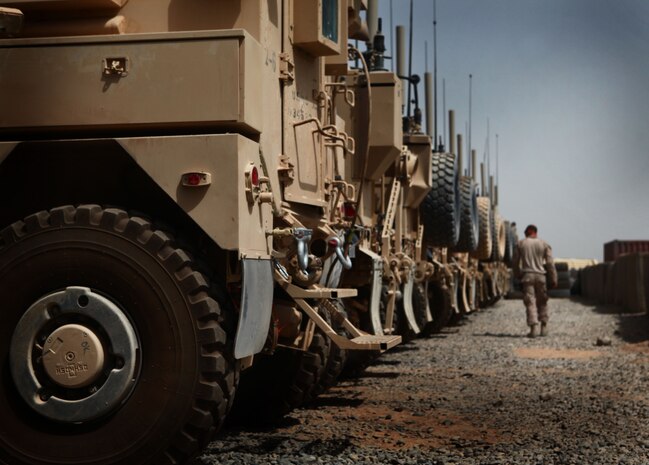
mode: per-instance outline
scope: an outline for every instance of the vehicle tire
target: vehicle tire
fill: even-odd
[[[313,398],[325,392],[336,384],[345,366],[347,359],[348,351],[339,347],[332,341],[330,341],[330,350],[325,368],[323,373],[314,389]],[[333,323],[333,327],[340,336],[349,337],[349,335],[345,329]],[[342,303],[339,299],[333,302],[345,315],[345,311]]]
[[[479,232],[479,221],[478,214],[476,185],[470,177],[460,177],[460,232],[458,242],[455,251],[460,252],[473,252],[478,248]]]
[[[490,198],[482,196],[477,199],[479,222],[479,236],[478,247],[476,253],[478,259],[483,260],[487,260],[491,257],[493,244],[492,237],[492,219]]]
[[[238,363],[233,359],[228,313],[232,311],[222,287],[197,271],[194,262],[166,233],[153,229],[150,222],[117,209],[104,209],[93,204],[76,207],[66,206],[39,212],[4,229],[0,234],[0,295],[4,296],[0,317],[0,463],[22,464],[181,464],[204,448],[222,424],[231,405],[238,379]],[[58,351],[65,354],[65,363],[49,354]],[[71,341],[81,336],[83,353]]]
[[[327,363],[320,381],[314,390],[313,398],[314,398],[327,391],[332,387],[336,385],[345,366],[347,360],[348,352],[346,349],[342,349],[332,342],[330,345],[330,350]],[[349,337],[346,331],[339,329],[338,334],[342,336]]]
[[[329,355],[331,341],[320,329],[316,327],[312,341],[307,351],[278,347],[272,355],[259,355],[255,359],[252,367],[242,372],[241,379],[232,412],[232,421],[239,424],[255,425],[260,424],[273,424],[296,408],[302,406],[313,398],[316,388],[323,376]]]
[[[428,285],[428,298],[433,320],[426,326],[425,335],[429,336],[433,334],[441,332],[442,329],[447,326],[454,313],[451,304],[452,298],[448,287],[442,287],[439,282],[433,281]]]
[[[424,226],[425,241],[431,246],[444,247],[454,247],[458,242],[460,231],[460,208],[459,181],[457,167],[457,160],[455,155],[447,153],[432,153],[432,187],[422,203],[420,209],[421,216]]]

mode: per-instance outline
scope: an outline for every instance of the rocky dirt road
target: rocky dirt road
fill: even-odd
[[[192,465],[237,464],[483,464],[649,464],[649,321],[645,315],[620,315],[615,308],[594,307],[566,299],[554,299],[552,303],[551,336],[528,340],[521,301],[503,301],[488,310],[472,315],[466,323],[430,339],[413,341],[383,355],[360,379],[344,381],[310,406],[292,413],[282,423],[267,429],[226,429]],[[597,338],[612,345],[597,346]]]

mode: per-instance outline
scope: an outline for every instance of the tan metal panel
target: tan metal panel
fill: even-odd
[[[292,58],[295,64],[295,80],[284,88],[283,110],[284,114],[284,154],[288,156],[293,167],[293,179],[285,184],[284,193],[285,199],[289,201],[319,206],[327,205],[324,199],[324,176],[322,163],[324,151],[322,138],[318,132],[318,108],[314,97],[320,92],[319,83],[322,78],[323,65],[319,64],[318,59],[301,50],[294,50]]]
[[[270,205],[257,203],[250,205],[246,199],[244,172],[250,162],[260,167],[258,144],[239,135],[219,135],[133,138],[117,139],[120,143],[157,184],[211,237],[224,249],[239,250],[241,254],[249,258],[270,258],[270,244],[265,232],[272,230],[272,215]],[[183,187],[180,182],[182,173],[207,172],[211,174],[211,185],[203,187]]]
[[[432,153],[431,140],[429,136],[421,134],[422,135],[409,135],[404,138],[409,149],[417,158],[414,170],[409,174],[410,178],[405,199],[406,206],[412,208],[417,208],[429,192],[432,186]]]
[[[0,113],[0,127],[5,129],[34,127],[65,128],[139,126],[169,127],[173,125],[206,126],[227,123],[242,123],[259,132],[262,118],[254,103],[259,97],[260,88],[253,81],[257,70],[264,65],[260,45],[243,31],[229,31],[229,35],[221,33],[193,35],[182,33],[139,36],[122,36],[81,39],[56,39],[3,41],[0,45],[0,101],[13,111]],[[126,73],[104,74],[104,60],[126,59]],[[244,68],[248,77],[241,79]]]
[[[370,138],[370,149],[366,179],[378,179],[400,155],[403,135],[401,120],[401,86],[399,81],[393,73],[387,72],[374,72],[370,74],[372,97],[372,108]]]

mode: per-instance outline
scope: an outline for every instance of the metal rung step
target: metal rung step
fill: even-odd
[[[400,344],[402,340],[401,336],[397,335],[376,336],[374,335],[362,335],[349,340],[356,350],[378,350],[383,351],[388,350]]]
[[[352,297],[356,297],[358,293],[356,289],[340,289],[328,288],[306,289],[289,284],[288,292],[293,298],[304,299],[335,299]]]

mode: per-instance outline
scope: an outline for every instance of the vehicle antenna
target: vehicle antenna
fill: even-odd
[[[393,0],[390,0],[390,13],[389,11],[390,19],[390,56],[394,58],[394,40],[393,13]],[[390,65],[391,63],[391,69],[390,67],[391,72],[394,72],[394,60],[391,60]]]
[[[467,153],[470,153],[471,147],[471,143],[472,115],[472,74],[469,74],[469,111],[468,134],[468,142],[467,140],[468,146]]]
[[[445,79],[444,77],[442,81],[443,87],[442,91],[443,115],[443,128],[442,135],[440,135],[440,139],[445,133],[446,135],[446,98],[445,83]]]
[[[412,86],[410,81],[412,77],[412,63],[413,41],[413,11],[414,7],[413,4],[413,0],[410,0],[410,4],[409,33],[409,47],[408,80],[408,91],[407,114],[408,120],[410,120],[411,114],[411,94]]]
[[[491,175],[490,156],[490,120],[488,116],[487,118],[487,149],[486,153],[487,157],[487,175],[489,176]]]
[[[426,134],[432,138],[432,148],[433,152],[436,152],[436,141],[434,137],[434,131],[433,127],[435,126],[436,116],[433,112],[433,82],[432,75],[428,70],[428,42],[425,40],[425,66],[426,70],[424,74],[425,94],[426,129]]]
[[[434,0],[433,5],[433,39],[434,73],[433,83],[434,93],[434,116],[435,114],[433,146],[437,145],[438,135],[438,117],[437,104],[438,100],[437,87],[437,41],[436,30],[437,26],[436,11],[436,0]]]

